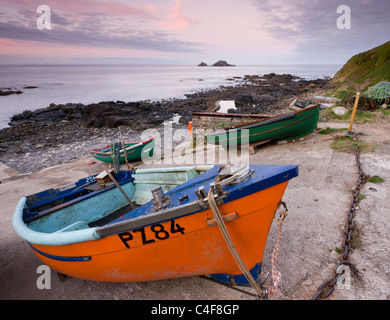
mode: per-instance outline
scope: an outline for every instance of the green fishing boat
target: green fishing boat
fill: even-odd
[[[137,142],[125,143],[126,149],[126,153],[121,146],[120,153],[120,162],[123,163],[125,162],[125,153],[129,162],[137,160],[144,158],[152,157],[154,153],[155,141],[154,137],[152,139],[145,141]],[[108,145],[101,149],[95,149],[91,150],[91,155],[96,159],[108,163],[113,163],[112,149],[110,145]]]
[[[320,110],[320,104],[300,110],[276,116],[263,120],[227,127],[221,131],[206,135],[206,141],[211,144],[220,145],[226,148],[237,146],[241,146],[241,144],[249,143],[249,145],[265,142],[273,141],[294,140],[302,138],[312,133],[317,127]]]

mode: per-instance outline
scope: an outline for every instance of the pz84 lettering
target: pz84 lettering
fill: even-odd
[[[130,249],[130,241],[134,240],[134,236],[140,235],[143,245],[144,245],[156,242],[156,240],[164,240],[169,239],[172,234],[179,233],[184,234],[185,228],[181,227],[180,225],[175,223],[175,220],[170,220],[170,227],[167,231],[163,224],[155,224],[148,227],[142,227],[142,228],[126,232],[119,234],[118,235],[120,239],[126,248]],[[152,232],[146,232],[148,228]]]

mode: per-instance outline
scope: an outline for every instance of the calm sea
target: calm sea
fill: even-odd
[[[262,75],[273,72],[277,74],[287,73],[309,79],[315,79],[327,76],[331,77],[342,67],[338,65],[269,65],[222,67],[170,66],[113,65],[14,65],[10,66],[0,65],[0,89],[9,88],[25,92],[18,95],[0,96],[0,128],[7,127],[10,117],[25,110],[34,110],[47,107],[51,104],[79,103],[88,104],[103,101],[115,101],[120,100],[126,102],[144,100],[157,100],[184,97],[184,94],[204,89],[209,89],[233,83],[226,78],[237,76],[252,75]],[[34,86],[39,87],[34,89],[24,89],[25,86]]]

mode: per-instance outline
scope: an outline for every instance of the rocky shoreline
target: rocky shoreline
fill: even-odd
[[[180,117],[178,127],[187,125],[192,117],[192,112],[210,111],[218,100],[235,100],[237,109],[231,112],[252,114],[259,113],[278,114],[287,110],[288,104],[293,98],[301,97],[322,89],[326,88],[329,80],[321,79],[307,81],[290,75],[277,75],[272,73],[261,77],[254,75],[229,79],[233,85],[187,94],[186,98],[155,101],[145,101],[131,102],[115,101],[101,102],[87,105],[70,103],[63,105],[52,104],[48,107],[32,111],[26,111],[11,118],[10,127],[0,130],[0,161],[21,173],[35,172],[44,168],[65,163],[89,156],[91,149],[104,146],[113,141],[119,141],[119,133],[118,128],[120,125],[126,141],[139,141],[142,131],[151,128],[158,129],[162,134],[164,121],[168,121],[175,117]]]

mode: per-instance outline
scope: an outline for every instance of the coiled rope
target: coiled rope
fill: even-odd
[[[277,234],[277,242],[273,251],[271,261],[272,267],[272,271],[273,287],[268,287],[269,295],[272,296],[277,294],[280,292],[279,289],[281,285],[281,279],[282,275],[281,274],[276,268],[279,253],[279,249],[282,238],[282,226],[284,221],[288,214],[288,211],[286,205],[284,211],[280,211],[278,215],[277,226],[278,231]]]

